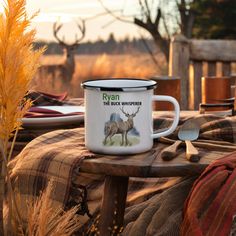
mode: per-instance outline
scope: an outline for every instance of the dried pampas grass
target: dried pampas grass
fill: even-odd
[[[27,18],[25,7],[25,0],[8,0],[4,10],[4,14],[0,15],[0,139],[3,143],[3,147],[5,152],[7,151],[7,142],[14,132],[20,128],[21,124],[21,119],[31,104],[30,100],[24,100],[24,96],[28,93],[30,83],[35,74],[39,64],[39,59],[44,49],[36,51],[33,50],[33,43],[35,35],[35,30],[28,30],[30,23],[30,19]]]
[[[36,200],[31,200],[28,204],[27,211],[28,213],[26,221],[19,223],[16,211],[21,210],[21,204],[20,206],[21,198],[19,191],[15,191],[15,200],[18,207],[17,210],[13,204],[11,219],[9,216],[9,208],[8,204],[4,204],[4,217],[5,235],[30,236],[68,236],[72,235],[80,228],[81,224],[79,221],[79,217],[76,212],[79,210],[79,206],[76,206],[65,212],[61,207],[56,207],[54,202],[51,197],[54,190],[54,181],[52,178],[49,182],[47,187]]]
[[[14,196],[12,190],[7,167],[8,161],[10,160],[12,151],[17,133],[22,124],[21,119],[31,105],[31,101],[24,98],[29,89],[30,83],[39,65],[39,59],[44,50],[33,51],[33,43],[36,31],[28,29],[32,18],[28,19],[26,14],[25,5],[25,0],[6,0],[4,7],[4,11],[0,16],[0,159],[0,229],[0,235],[4,235],[3,228],[3,204],[5,189],[5,180],[7,180],[8,193],[10,192],[8,201],[9,207],[9,213],[11,216],[12,208],[12,204],[15,204]],[[9,139],[15,134],[10,151],[8,149]],[[20,221],[20,217],[18,214],[18,221]]]
[[[28,224],[26,228],[26,235],[31,236],[68,236],[73,234],[79,227],[78,221],[78,217],[75,213],[78,211],[78,207],[75,207],[68,211],[65,211],[61,208],[53,207],[52,202],[50,196],[53,190],[53,181],[50,181],[47,188],[41,195],[35,203],[30,204],[28,211]]]

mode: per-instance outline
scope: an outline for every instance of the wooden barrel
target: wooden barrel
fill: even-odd
[[[149,78],[157,82],[157,86],[153,93],[156,95],[166,95],[174,97],[180,104],[180,78],[168,76],[156,76],[151,78]],[[155,110],[163,110],[163,111],[167,110],[169,111],[174,109],[172,104],[168,102],[155,102],[154,107]]]

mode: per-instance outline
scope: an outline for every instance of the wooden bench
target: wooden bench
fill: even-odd
[[[230,76],[232,72],[232,63],[236,61],[236,40],[199,40],[193,39],[189,40],[181,35],[176,35],[172,40],[170,46],[169,76],[181,77],[181,109],[198,109],[199,104],[201,101],[202,94],[201,91],[201,76]]]

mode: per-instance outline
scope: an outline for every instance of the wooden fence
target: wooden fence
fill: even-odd
[[[181,78],[181,109],[198,109],[199,104],[201,101],[201,76],[227,76],[231,75],[232,69],[232,63],[236,61],[236,40],[197,40],[193,39],[189,40],[181,35],[176,35],[173,39],[170,45],[169,75],[172,76]]]

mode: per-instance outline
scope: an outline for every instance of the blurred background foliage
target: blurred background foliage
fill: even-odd
[[[195,13],[195,19],[193,27],[193,38],[216,39],[236,39],[236,0],[199,0],[192,3],[191,7]]]

